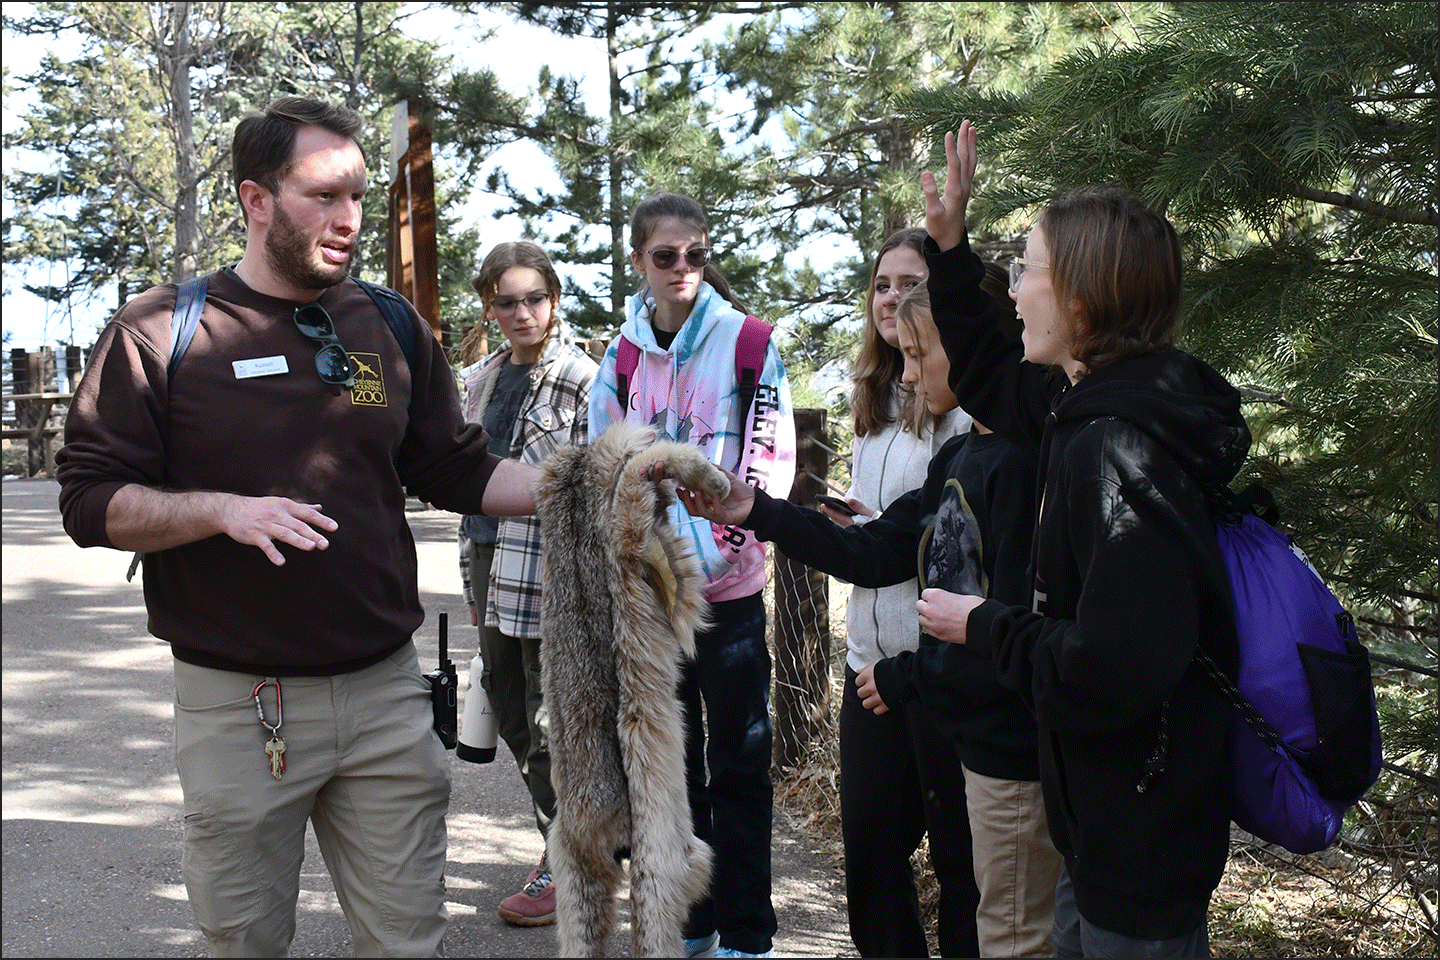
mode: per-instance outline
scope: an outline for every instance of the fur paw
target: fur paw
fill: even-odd
[[[721,499],[727,496],[730,490],[730,482],[727,476],[701,452],[695,447],[673,441],[661,441],[649,448],[644,454],[647,459],[654,461],[664,461],[666,480],[673,480],[681,487]]]

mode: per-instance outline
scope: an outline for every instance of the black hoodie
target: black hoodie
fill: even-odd
[[[1002,682],[1021,693],[1035,712],[1040,731],[1041,769],[1051,835],[1067,863],[1081,915],[1097,927],[1126,936],[1155,940],[1187,935],[1204,922],[1209,898],[1223,875],[1228,853],[1229,799],[1224,742],[1230,707],[1193,658],[1199,643],[1233,676],[1238,655],[1231,595],[1201,485],[1230,483],[1251,443],[1237,391],[1204,362],[1175,349],[1118,361],[1086,375],[1073,387],[1063,375],[1023,361],[1023,348],[993,331],[995,303],[979,286],[984,267],[965,242],[945,253],[926,240],[932,310],[951,364],[951,383],[962,406],[997,433],[1033,450],[1040,463],[1040,502],[1031,562],[1034,596],[1029,609],[986,600],[967,620],[968,645],[993,656]]]
[[[899,496],[877,519],[841,528],[819,513],[758,492],[744,527],[753,530],[759,539],[773,542],[790,558],[863,587],[889,586],[917,577],[921,585],[1021,602],[1028,593],[1027,555],[1033,523],[1034,461],[998,436],[973,431],[950,439],[931,460],[924,485]],[[1039,780],[1035,722],[1022,697],[1000,684],[989,656],[921,634],[919,649],[876,662],[874,680],[887,707],[925,709],[933,723],[951,741],[961,762],[969,769],[996,779]]]

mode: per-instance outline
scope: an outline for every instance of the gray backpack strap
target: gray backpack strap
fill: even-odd
[[[188,348],[203,310],[208,286],[208,275],[201,275],[179,284],[171,327],[171,352],[167,370],[167,386],[173,383],[174,374],[180,360]]]
[[[171,329],[171,350],[167,368],[167,389],[172,385],[176,370],[192,339],[204,307],[208,285],[208,275],[200,275],[178,285],[176,302],[172,316]],[[133,581],[134,575],[140,565],[143,555],[135,551],[126,575],[127,582]]]

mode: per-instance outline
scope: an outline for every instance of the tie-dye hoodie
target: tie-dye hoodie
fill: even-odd
[[[658,426],[668,437],[699,446],[715,462],[776,497],[788,497],[795,468],[795,434],[789,385],[779,353],[771,337],[755,396],[753,422],[746,424],[736,376],[735,349],[744,315],[703,281],[693,310],[668,350],[659,348],[649,319],[654,300],[647,290],[631,296],[621,334],[638,348],[640,356],[629,384],[630,406],[623,419]],[[670,510],[675,529],[689,538],[708,578],[707,599],[714,602],[752,596],[764,588],[766,546],[745,529],[717,526],[701,518],[692,518],[678,502]],[[618,337],[610,343],[591,388],[589,422],[592,441],[623,416],[617,392]]]

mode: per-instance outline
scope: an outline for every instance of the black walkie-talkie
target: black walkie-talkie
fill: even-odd
[[[457,672],[453,662],[448,658],[447,641],[447,613],[439,612],[439,667],[426,675],[430,683],[434,730],[447,750],[455,748],[458,738],[458,717]]]

